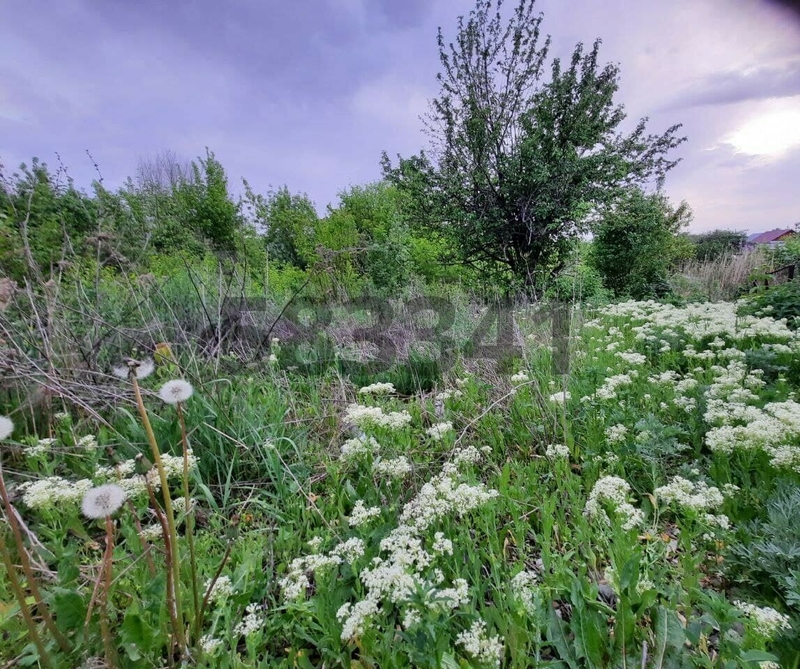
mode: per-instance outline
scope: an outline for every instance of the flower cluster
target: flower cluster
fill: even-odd
[[[56,439],[52,438],[44,438],[37,440],[36,444],[25,446],[25,453],[31,457],[40,457],[50,452],[53,446],[56,442]]]
[[[9,438],[13,432],[14,428],[13,421],[9,418],[5,416],[0,416],[0,440],[3,440]]]
[[[673,503],[682,508],[698,511],[713,509],[721,505],[724,501],[723,496],[718,488],[709,486],[703,482],[694,483],[679,476],[675,476],[670,481],[668,485],[656,488],[654,492],[656,498],[668,504]]]
[[[375,395],[379,395],[392,394],[396,392],[394,385],[391,383],[386,383],[379,382],[360,388],[359,393],[366,395],[370,394]]]
[[[517,597],[525,610],[530,615],[534,615],[535,611],[535,606],[534,602],[535,594],[535,589],[537,584],[538,578],[534,572],[526,571],[522,571],[515,575],[511,580],[510,585],[512,593]]]
[[[232,582],[230,577],[226,575],[218,576],[212,587],[212,580],[208,580],[205,584],[204,589],[208,594],[208,601],[215,603],[219,603],[231,596],[234,592]]]
[[[753,626],[756,633],[768,639],[774,637],[777,632],[781,630],[786,630],[791,628],[789,617],[781,613],[770,607],[760,607],[744,602],[736,600],[733,604],[752,621]]]
[[[82,479],[72,482],[58,476],[51,476],[31,482],[27,482],[20,485],[18,490],[23,493],[22,498],[23,503],[29,508],[41,511],[64,507],[71,508],[82,502],[85,495],[94,485],[90,479]]]
[[[381,515],[381,509],[378,507],[365,507],[363,500],[359,500],[355,503],[348,520],[350,527],[356,527],[365,524],[371,519]]]
[[[355,404],[351,404],[346,408],[344,418],[347,423],[362,428],[373,426],[382,427],[392,429],[399,429],[408,425],[412,420],[411,415],[406,411],[384,413],[380,407],[371,407]]]
[[[569,448],[565,445],[561,444],[552,444],[548,445],[545,451],[546,456],[552,459],[563,458],[569,458],[570,454]]]
[[[643,512],[632,505],[628,500],[631,489],[626,480],[616,476],[607,476],[598,480],[592,490],[583,512],[589,517],[597,517],[607,524],[612,524],[602,505],[606,504],[612,508],[616,514],[624,519],[622,526],[624,530],[630,530],[642,524],[644,520]]]
[[[372,437],[362,435],[348,440],[343,443],[340,449],[340,460],[347,460],[354,459],[367,454],[376,454],[380,449],[379,443]]]
[[[234,627],[233,632],[235,636],[249,636],[260,630],[264,626],[266,619],[262,612],[264,606],[252,603],[246,607],[246,614],[242,620]]]
[[[412,472],[412,466],[408,459],[404,456],[399,456],[398,458],[383,460],[379,458],[374,462],[372,470],[374,474],[390,476],[392,478],[403,478]]]
[[[453,430],[453,424],[450,422],[442,422],[432,426],[426,430],[426,434],[429,436],[435,441],[441,440],[446,434]]]
[[[456,640],[457,644],[463,646],[465,651],[482,664],[494,666],[499,666],[504,652],[504,645],[502,639],[498,636],[488,636],[486,623],[481,619],[472,624],[469,630],[459,633]]]

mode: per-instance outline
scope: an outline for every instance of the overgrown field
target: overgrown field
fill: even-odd
[[[524,309],[515,313],[519,348],[494,365],[463,352],[446,372],[403,384],[396,371],[347,376],[337,364],[308,373],[287,359],[279,337],[260,363],[220,357],[216,364],[185,360],[180,345],[130,353],[142,363],[117,361],[119,378],[70,392],[83,398],[80,406],[45,389],[38,409],[6,393],[11,422],[0,418],[5,489],[0,586],[0,657],[12,666],[233,667],[691,667],[800,667],[800,359],[800,334],[768,316],[738,315],[734,303],[701,303],[680,307],[651,302],[624,302],[592,312],[574,309],[568,373],[553,363],[553,344],[543,346]]]

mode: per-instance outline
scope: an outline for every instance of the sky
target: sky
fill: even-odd
[[[8,173],[35,155],[53,167],[63,164],[78,186],[86,187],[98,176],[87,149],[109,188],[119,186],[141,161],[167,149],[189,160],[211,149],[223,164],[236,191],[243,177],[260,193],[286,185],[294,192],[306,192],[322,213],[344,188],[380,179],[380,153],[411,155],[428,145],[420,118],[438,89],[437,27],[452,39],[458,16],[469,13],[473,0],[27,0],[0,0],[0,163]],[[545,33],[552,35],[552,55],[568,58],[577,42],[602,38],[601,59],[619,64],[621,75],[618,101],[624,104],[631,124],[646,115],[650,132],[659,133],[678,122],[688,139],[676,153],[683,161],[668,175],[665,190],[675,203],[685,199],[694,210],[693,232],[720,228],[757,231],[800,223],[800,14],[790,3],[762,0],[538,0]]]

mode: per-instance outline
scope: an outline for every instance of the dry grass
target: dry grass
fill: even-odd
[[[712,301],[734,300],[751,280],[754,274],[773,270],[774,256],[770,249],[757,249],[735,254],[725,255],[711,261],[692,260],[685,263],[672,277],[671,286],[674,293],[688,299],[701,297]]]

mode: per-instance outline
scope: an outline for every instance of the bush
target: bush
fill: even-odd
[[[800,327],[800,280],[795,280],[786,283],[769,287],[747,298],[744,304],[740,309],[741,314],[768,315],[776,319],[786,318],[788,326],[793,329]]]
[[[618,297],[628,296],[637,299],[663,296],[669,292],[668,273],[672,266],[686,255],[686,247],[678,233],[690,220],[690,211],[684,202],[675,209],[661,193],[647,194],[638,189],[632,189],[611,209],[604,214],[594,230],[594,241],[590,256],[590,262],[603,278],[603,284]]]

